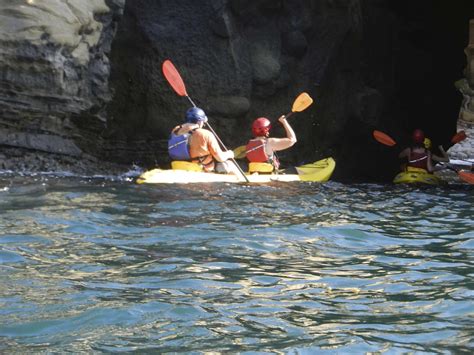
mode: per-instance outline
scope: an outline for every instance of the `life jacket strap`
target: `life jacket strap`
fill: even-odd
[[[428,158],[426,157],[428,156],[423,156],[425,157],[417,158],[419,159],[409,160],[409,163],[414,163],[422,161]]]

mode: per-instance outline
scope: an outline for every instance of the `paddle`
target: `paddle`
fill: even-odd
[[[185,96],[191,103],[195,107],[196,107],[195,103],[191,99],[187,93],[185,85],[179,73],[173,64],[170,60],[165,60],[162,65],[162,70],[165,77],[168,82],[174,90],[179,96]]]
[[[381,143],[387,146],[392,146],[396,145],[396,142],[389,136],[383,132],[376,130],[374,130],[373,133],[374,138],[380,143]]]
[[[463,131],[461,131],[457,133],[452,137],[451,142],[453,145],[462,141],[467,138],[465,131],[461,130]]]
[[[291,111],[288,114],[284,115],[287,119],[294,113],[297,112],[301,112],[305,110],[307,108],[313,103],[313,99],[305,92],[303,92],[297,97],[293,103]],[[234,149],[234,156],[236,159],[240,159],[245,158],[245,157],[247,153],[245,144]]]
[[[195,108],[196,106],[192,100],[187,93],[186,88],[181,76],[174,65],[170,60],[166,60],[163,62],[162,69],[163,73],[166,79],[175,92],[180,96],[185,96],[190,102]],[[214,135],[223,148],[227,151],[228,150],[208,122],[205,122],[207,126]],[[250,182],[243,171],[233,157],[231,160],[235,165],[244,178],[246,182]]]
[[[381,143],[388,146],[393,146],[397,143],[389,136],[385,133],[377,130],[373,130],[373,135],[376,140]],[[442,165],[445,167],[456,172],[460,179],[471,184],[474,184],[474,174],[466,171],[457,169],[453,167],[446,165]],[[466,135],[464,131],[460,131],[452,137],[451,142],[454,144],[458,143],[466,138]]]
[[[457,173],[460,179],[470,184],[474,184],[474,173],[469,172],[464,170],[457,169],[453,167],[448,165],[442,164],[442,166]]]
[[[373,134],[374,138],[380,143],[381,143],[387,146],[392,146],[396,145],[396,142],[390,136],[383,132],[374,129]],[[467,137],[464,131],[461,131],[457,133],[451,138],[451,142],[453,145],[462,141]]]

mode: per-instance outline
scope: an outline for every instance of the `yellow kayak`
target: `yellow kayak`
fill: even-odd
[[[417,168],[411,167],[407,167],[406,171],[401,172],[395,176],[393,182],[397,184],[402,183],[414,183],[434,185],[441,185],[447,183],[437,176],[431,173],[429,173],[424,169]]]
[[[142,174],[137,178],[136,182],[140,184],[146,183],[149,184],[178,184],[201,183],[214,183],[218,182],[229,183],[240,183],[245,182],[243,176],[228,174],[222,174],[183,170],[173,169],[153,169]],[[333,158],[327,158],[311,163],[296,167],[298,174],[245,174],[250,183],[290,182],[297,181],[324,182],[329,180],[335,168],[335,162]]]

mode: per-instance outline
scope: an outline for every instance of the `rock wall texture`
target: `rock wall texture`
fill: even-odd
[[[453,146],[449,151],[450,157],[454,159],[469,159],[474,161],[474,19],[470,20],[469,42],[465,50],[467,65],[465,71],[465,78],[456,82],[456,87],[462,95],[463,99],[459,113],[458,124],[457,122],[458,131],[465,130],[467,137],[467,139]]]
[[[10,0],[0,3],[0,150],[0,168],[15,167],[22,155],[46,154],[35,166],[40,170],[47,160],[90,161],[98,167],[104,167],[103,161],[146,166],[167,166],[166,142],[170,129],[182,120],[190,102],[174,93],[161,74],[161,63],[170,58],[181,74],[191,98],[208,113],[211,125],[229,148],[244,144],[250,136],[250,124],[255,117],[265,116],[275,120],[279,115],[289,112],[294,99],[305,90],[316,100],[312,107],[290,118],[299,139],[296,145],[281,156],[284,163],[295,164],[333,155],[338,163],[335,179],[368,180],[391,178],[398,168],[397,151],[380,146],[370,137],[373,129],[385,130],[403,144],[414,127],[425,127],[435,146],[449,139],[456,132],[456,121],[461,98],[453,86],[466,62],[462,54],[467,34],[464,28],[474,2],[463,0],[448,5],[440,0],[421,0],[414,2],[387,0],[169,0]],[[275,123],[273,134],[280,137],[284,131]],[[448,60],[438,53],[453,53]]]
[[[115,91],[114,101],[110,108],[110,139],[130,143],[137,140],[144,146],[161,139],[163,147],[171,128],[181,122],[190,102],[175,95],[163,77],[160,64],[167,58],[171,59],[181,73],[191,98],[209,114],[211,124],[229,148],[244,144],[250,137],[249,124],[257,117],[264,116],[274,119],[290,110],[294,99],[305,90],[317,100],[310,109],[294,117],[293,122],[301,143],[299,150],[286,151],[283,158],[294,162],[301,156],[308,160],[332,153],[330,147],[323,152],[322,147],[338,142],[350,132],[344,130],[349,125],[357,126],[357,121],[374,122],[381,106],[382,97],[378,91],[365,85],[361,77],[360,63],[362,55],[362,10],[360,1],[216,1],[198,2],[179,0],[169,4],[151,0],[127,1],[123,21],[113,45],[112,56],[113,68],[111,81]],[[149,160],[163,163],[164,151],[149,149]],[[111,159],[126,158],[118,150]],[[276,135],[283,133],[276,124]]]
[[[56,158],[64,157],[87,158],[88,154],[95,154],[99,152],[98,141],[106,119],[105,105],[112,98],[108,81],[110,69],[110,64],[107,56],[115,33],[116,24],[124,6],[124,1],[84,0],[19,0],[17,1],[1,1],[0,6],[0,145],[4,145],[3,167],[10,168],[5,155],[14,148],[51,154]]]

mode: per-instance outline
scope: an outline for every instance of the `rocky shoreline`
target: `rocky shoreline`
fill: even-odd
[[[31,150],[27,150],[20,148],[2,147],[0,154],[0,173],[6,173],[27,174],[43,173],[62,174],[66,173],[78,176],[91,176],[95,175],[112,176],[119,176],[127,173],[136,168],[132,165],[123,165],[110,162],[102,161],[92,156],[73,156],[63,155]]]

